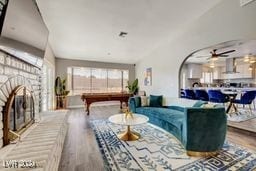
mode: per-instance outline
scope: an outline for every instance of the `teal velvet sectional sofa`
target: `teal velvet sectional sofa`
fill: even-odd
[[[224,143],[226,134],[227,124],[227,120],[225,112],[225,108],[222,106],[218,106],[210,108],[206,108],[200,107],[203,102],[199,101],[192,107],[171,106],[159,107],[141,107],[141,101],[140,97],[133,97],[129,99],[129,107],[131,112],[137,113],[145,115],[149,118],[149,122],[162,128],[174,135],[184,146],[187,151],[192,152],[215,152],[221,149]]]

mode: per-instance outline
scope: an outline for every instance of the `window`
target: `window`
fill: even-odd
[[[110,69],[112,70],[108,70],[108,91],[111,92],[121,92],[122,90],[122,71],[120,70]]]
[[[95,68],[75,67],[69,67],[67,71],[67,86],[70,91],[74,94],[89,93],[97,93],[112,92],[116,92],[127,91],[127,90],[126,86],[129,79],[129,71],[127,70],[113,69]]]
[[[76,90],[80,91],[78,90],[83,90],[85,93],[90,92],[91,88],[91,70],[88,68],[73,68],[72,71],[72,85],[71,83],[72,89]]]
[[[93,68],[92,70],[91,68],[91,83],[92,81],[91,88],[91,92],[94,93],[98,93],[96,92],[100,93],[107,92],[107,81],[108,83],[107,76],[107,70],[105,69],[97,69]]]
[[[129,77],[129,71],[127,70],[123,70],[123,75],[122,73],[123,77],[123,84],[122,88],[123,86],[123,91],[128,91],[128,88],[126,86],[128,85]]]

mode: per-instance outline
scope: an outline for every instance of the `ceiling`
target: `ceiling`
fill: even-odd
[[[210,52],[214,49],[217,49],[216,53],[220,53],[231,50],[235,50],[235,52],[230,53],[229,52],[228,57],[219,57],[217,61],[214,62],[216,66],[225,66],[225,60],[228,58],[237,58],[237,60],[239,60],[243,61],[243,59],[242,58],[247,55],[254,56],[256,56],[256,40],[245,40],[241,41],[232,41],[221,43],[217,45],[212,46],[198,51],[192,54],[192,56],[187,59],[186,62],[187,63],[209,64],[213,62],[212,61],[207,59],[211,56]]]
[[[48,31],[37,9],[35,2],[32,0],[12,0],[8,2],[8,6],[1,34],[1,36],[7,38],[15,40],[21,42],[39,49],[44,51],[47,43],[48,37]]]
[[[61,58],[89,60],[96,61],[124,63],[135,63],[159,45],[164,40],[174,36],[179,32],[185,29],[187,25],[194,21],[222,0],[194,0],[192,1],[184,0],[110,0],[106,1],[102,0],[51,0],[36,0],[37,4],[50,33],[49,41],[56,56]],[[124,37],[118,36],[121,31],[129,33]]]

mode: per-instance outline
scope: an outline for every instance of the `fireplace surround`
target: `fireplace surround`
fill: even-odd
[[[11,94],[16,90],[21,88],[16,87],[22,86],[26,89],[27,95],[31,95],[33,99],[29,99],[29,101],[33,101],[33,108],[34,114],[30,117],[27,116],[24,124],[24,110],[21,107],[19,112],[19,115],[15,115],[18,117],[17,124],[14,129],[14,121],[9,124],[10,128],[9,128],[12,132],[20,134],[21,129],[27,125],[29,118],[33,118],[34,120],[39,121],[39,113],[41,112],[42,96],[42,83],[41,81],[42,77],[42,73],[41,68],[38,68],[7,53],[1,50],[0,51],[0,149],[5,145],[9,144],[4,141],[4,129],[4,118],[6,118],[6,108],[8,100],[11,98]],[[22,106],[22,102],[23,98],[22,96],[18,97],[16,95],[16,101],[15,98],[12,100],[17,102],[17,107],[19,102],[20,107]],[[12,115],[8,115],[10,120],[14,119]],[[26,106],[26,110],[28,110],[29,106]],[[22,94],[22,89],[21,92]],[[14,107],[16,106],[11,106]],[[28,116],[28,111],[27,114]]]
[[[1,128],[0,133],[1,142],[0,147],[8,145],[13,140],[19,137],[19,135],[25,131],[30,125],[34,123],[37,112],[35,110],[36,99],[34,94],[33,87],[30,81],[23,76],[17,75],[9,78],[5,83],[0,86],[0,108],[2,111],[1,116],[2,120],[0,124]]]
[[[7,145],[18,136],[30,125],[34,123],[34,117],[35,113],[34,108],[34,102],[32,94],[32,92],[25,86],[20,85],[14,88],[14,89],[7,100],[6,104],[3,108],[3,146]]]

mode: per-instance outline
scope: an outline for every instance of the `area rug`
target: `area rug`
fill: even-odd
[[[145,170],[160,171],[164,170],[193,171],[205,170],[214,171],[232,171],[236,170],[243,171],[248,171],[256,169],[256,153],[250,151],[230,143],[226,142],[222,150],[217,156],[204,158],[187,156],[184,148],[180,142],[171,134],[158,127],[151,124],[145,124],[138,126],[132,127],[133,130],[141,134],[141,138],[136,141],[123,141],[118,139],[117,134],[125,130],[125,127],[113,124],[105,120],[93,120],[91,123],[93,129],[104,161],[105,170],[117,171],[122,170],[131,170],[136,171]]]
[[[239,111],[231,113],[227,115],[227,119],[230,121],[237,122],[241,122],[246,121],[251,119],[256,118],[256,113],[253,109],[252,113],[247,109],[248,110],[244,109],[239,109]]]

